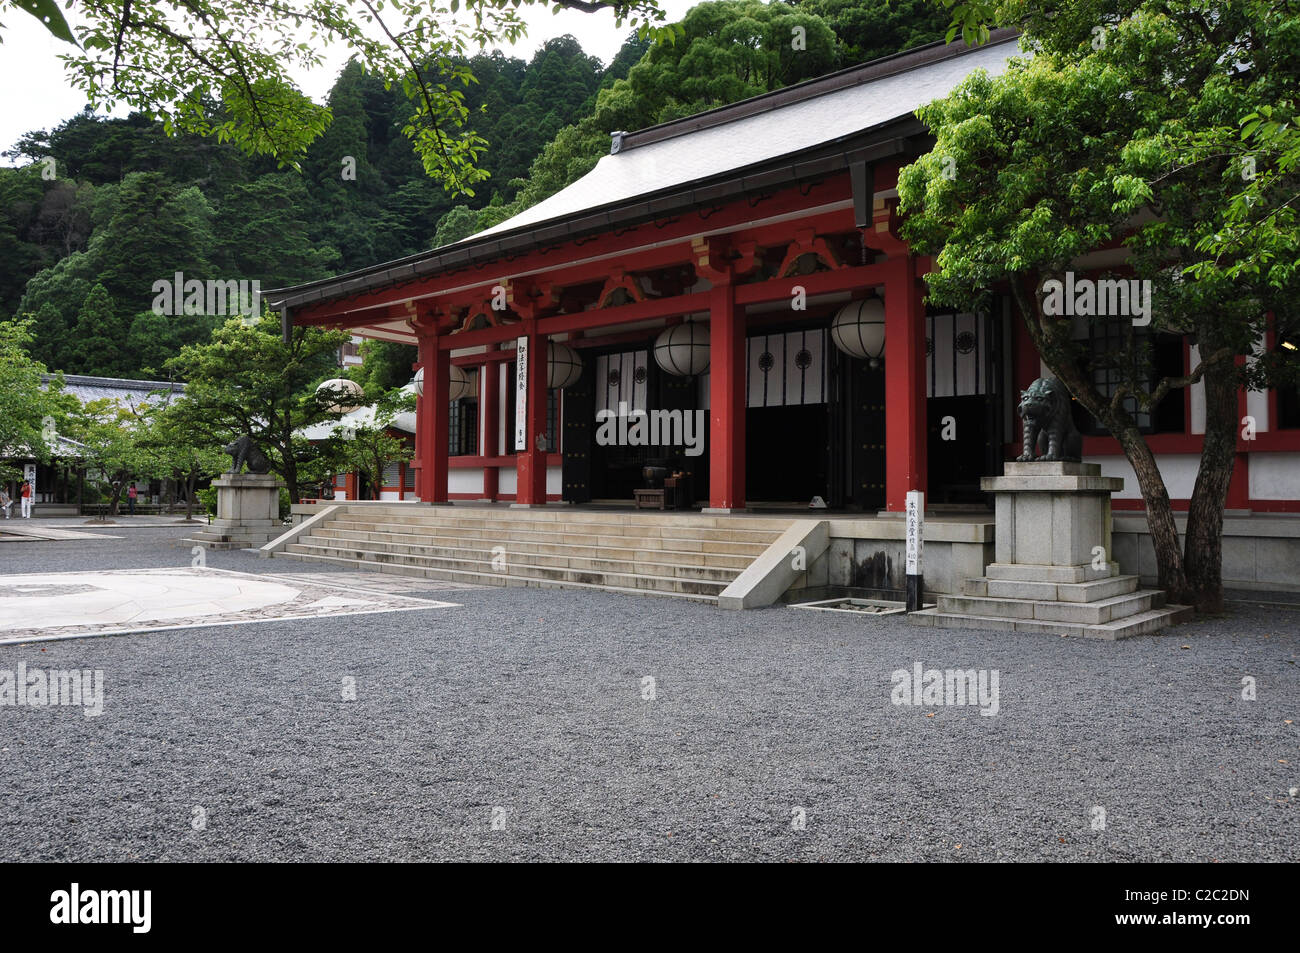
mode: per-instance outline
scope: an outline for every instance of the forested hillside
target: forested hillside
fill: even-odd
[[[456,241],[533,204],[584,174],[608,151],[610,130],[631,130],[728,103],[941,37],[947,21],[939,5],[921,0],[802,0],[798,3],[719,0],[691,9],[677,44],[650,49],[631,39],[607,67],[566,36],[548,42],[527,62],[494,51],[467,61],[476,81],[464,89],[474,131],[489,143],[481,164],[491,175],[473,194],[453,200],[427,177],[401,128],[410,103],[353,63],[344,68],[328,98],[334,120],[299,169],[282,169],[210,138],[166,136],[161,125],[140,116],[108,120],[87,113],[24,137],[11,155],[26,165],[0,169],[0,313],[34,318],[32,355],[49,367],[71,373],[134,377],[164,375],[163,364],[185,344],[205,341],[219,319],[199,314],[168,316],[152,312],[153,283],[181,271],[186,277],[259,280],[263,289],[319,278]],[[409,357],[390,353],[394,368],[409,368]]]

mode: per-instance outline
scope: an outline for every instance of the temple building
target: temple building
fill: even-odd
[[[1015,408],[1020,391],[1045,370],[1006,298],[977,314],[928,307],[923,278],[933,263],[911,252],[899,234],[897,175],[934,143],[914,110],[947,93],[975,69],[1001,74],[1019,46],[1005,31],[982,47],[938,43],[638,132],[613,131],[610,153],[576,183],[507,221],[447,247],[265,295],[285,324],[342,327],[358,337],[416,344],[421,378],[413,493],[425,502],[502,500],[522,506],[631,500],[649,465],[682,476],[678,496],[707,513],[808,505],[817,496],[833,512],[898,514],[909,490],[924,490],[931,507],[984,506],[979,480],[1019,453]],[[1241,442],[1227,506],[1233,518],[1300,512],[1300,400],[1294,392],[1241,393],[1241,413],[1256,418],[1255,439]],[[1185,508],[1195,480],[1205,417],[1202,386],[1176,393],[1142,419],[1176,508]],[[1114,508],[1142,509],[1137,482],[1115,440],[1081,414],[1085,459],[1126,480]],[[1158,334],[1152,342],[1156,373],[1183,373],[1197,358],[1184,338]],[[1272,537],[1279,553],[1297,554],[1297,523],[1233,524],[1225,532]],[[1077,334],[1089,341],[1104,331],[1080,321]]]

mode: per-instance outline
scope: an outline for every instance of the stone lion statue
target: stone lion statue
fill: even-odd
[[[263,452],[258,449],[249,435],[245,434],[222,448],[232,456],[232,465],[231,472],[239,474],[246,462],[248,468],[248,472],[254,474],[265,474],[269,472],[270,462]]]
[[[1016,459],[1022,462],[1038,460],[1080,462],[1082,450],[1082,438],[1072,419],[1070,398],[1063,385],[1054,379],[1038,378],[1023,393],[1017,410],[1023,422],[1023,454]]]

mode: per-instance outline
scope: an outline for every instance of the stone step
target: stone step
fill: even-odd
[[[395,523],[370,523],[348,518],[329,520],[328,527],[379,536],[410,537],[412,541],[431,536],[461,540],[485,540],[490,546],[518,542],[531,542],[550,545],[562,550],[574,545],[584,545],[614,548],[662,549],[674,551],[756,556],[764,552],[774,540],[738,542],[705,538],[650,537],[613,535],[596,535],[578,532],[535,531],[524,527],[463,528],[426,527]]]
[[[1094,602],[1134,592],[1138,589],[1140,578],[1136,575],[1121,575],[1080,583],[1028,582],[987,578],[987,596],[991,598],[1032,600],[1038,602],[1064,602],[1081,603]]]
[[[1090,602],[1035,601],[1022,599],[942,595],[937,599],[937,610],[942,613],[1098,625],[1165,606],[1165,593],[1157,590],[1145,590]]]
[[[488,586],[512,586],[538,588],[588,589],[642,596],[658,596],[717,605],[717,596],[702,594],[650,589],[597,585],[568,581],[559,581],[543,578],[530,578],[494,573],[487,574],[396,563],[379,563],[367,560],[309,553],[293,553],[294,558],[310,562],[317,562],[391,574]]]
[[[296,555],[320,555],[378,564],[402,564],[434,569],[452,570],[481,576],[506,575],[523,579],[546,579],[556,582],[571,582],[606,588],[617,588],[635,591],[645,589],[666,592],[717,596],[732,579],[709,579],[686,575],[663,576],[623,569],[594,570],[533,565],[509,560],[505,573],[494,573],[490,560],[463,559],[396,554],[389,551],[339,546],[337,541],[313,541],[309,538],[303,542],[288,544],[287,551]],[[692,567],[672,567],[684,570]]]
[[[507,568],[513,562],[538,567],[690,578],[730,583],[741,571],[733,568],[664,561],[645,561],[593,554],[571,553],[528,553],[512,550],[507,547],[504,552]],[[343,551],[362,550],[387,553],[397,557],[411,556],[455,562],[472,562],[490,566],[498,555],[488,550],[451,546],[442,546],[377,544],[373,542],[344,539],[314,532],[298,540],[298,545],[307,545]]]
[[[363,542],[383,543],[385,547],[400,552],[442,550],[452,553],[479,553],[491,558],[494,546],[503,545],[509,555],[515,553],[609,559],[640,563],[665,563],[731,570],[737,574],[750,565],[755,556],[661,549],[653,549],[628,546],[540,543],[511,538],[503,542],[446,535],[379,533],[335,528],[332,524],[312,530],[311,537]]]
[[[1099,570],[1090,564],[1071,566],[1060,566],[993,562],[985,568],[985,577],[991,580],[999,580],[1056,583],[1078,583],[1109,578],[1119,574],[1118,564],[1114,562],[1109,563]]]
[[[1153,634],[1191,618],[1193,607],[1173,605],[1149,610],[1106,623],[1088,624],[1008,617],[979,617],[939,611],[938,607],[908,614],[904,617],[912,624],[940,628],[972,629],[1037,633],[1111,640]]]
[[[707,528],[664,526],[631,526],[573,525],[561,523],[516,523],[504,520],[460,522],[446,522],[433,518],[397,521],[347,514],[336,518],[330,523],[363,530],[399,532],[439,532],[451,535],[477,535],[483,538],[497,538],[513,534],[527,534],[530,538],[560,540],[567,538],[586,539],[596,535],[622,539],[653,539],[745,544],[765,547],[781,535],[772,531],[718,530]]]
[[[681,527],[774,532],[778,534],[788,528],[795,517],[720,516],[652,511],[605,512],[559,507],[528,509],[514,509],[450,505],[396,504],[387,506],[371,504],[350,506],[350,514],[377,514],[386,518],[415,519],[431,518],[440,520],[509,522],[513,524],[534,523],[601,524],[612,526],[672,525]],[[345,508],[349,506],[346,500],[337,505]]]

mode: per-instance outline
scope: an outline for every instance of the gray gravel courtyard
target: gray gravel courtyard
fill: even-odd
[[[106,684],[104,714],[90,719],[74,708],[0,706],[0,860],[837,860],[1282,861],[1300,858],[1300,607],[1234,605],[1228,618],[1193,622],[1159,637],[1109,643],[1039,635],[929,630],[886,619],[773,609],[738,613],[673,600],[577,591],[521,589],[439,590],[431,579],[427,597],[462,604],[455,608],[178,630],[0,648],[0,668],[100,669]],[[116,540],[0,543],[0,574],[189,565],[177,528],[130,528]],[[972,707],[892,705],[891,671],[925,667],[998,670],[999,712],[988,718]],[[212,551],[209,566],[258,573],[329,571],[311,563]],[[1246,676],[1256,679],[1257,700],[1241,698]]]

